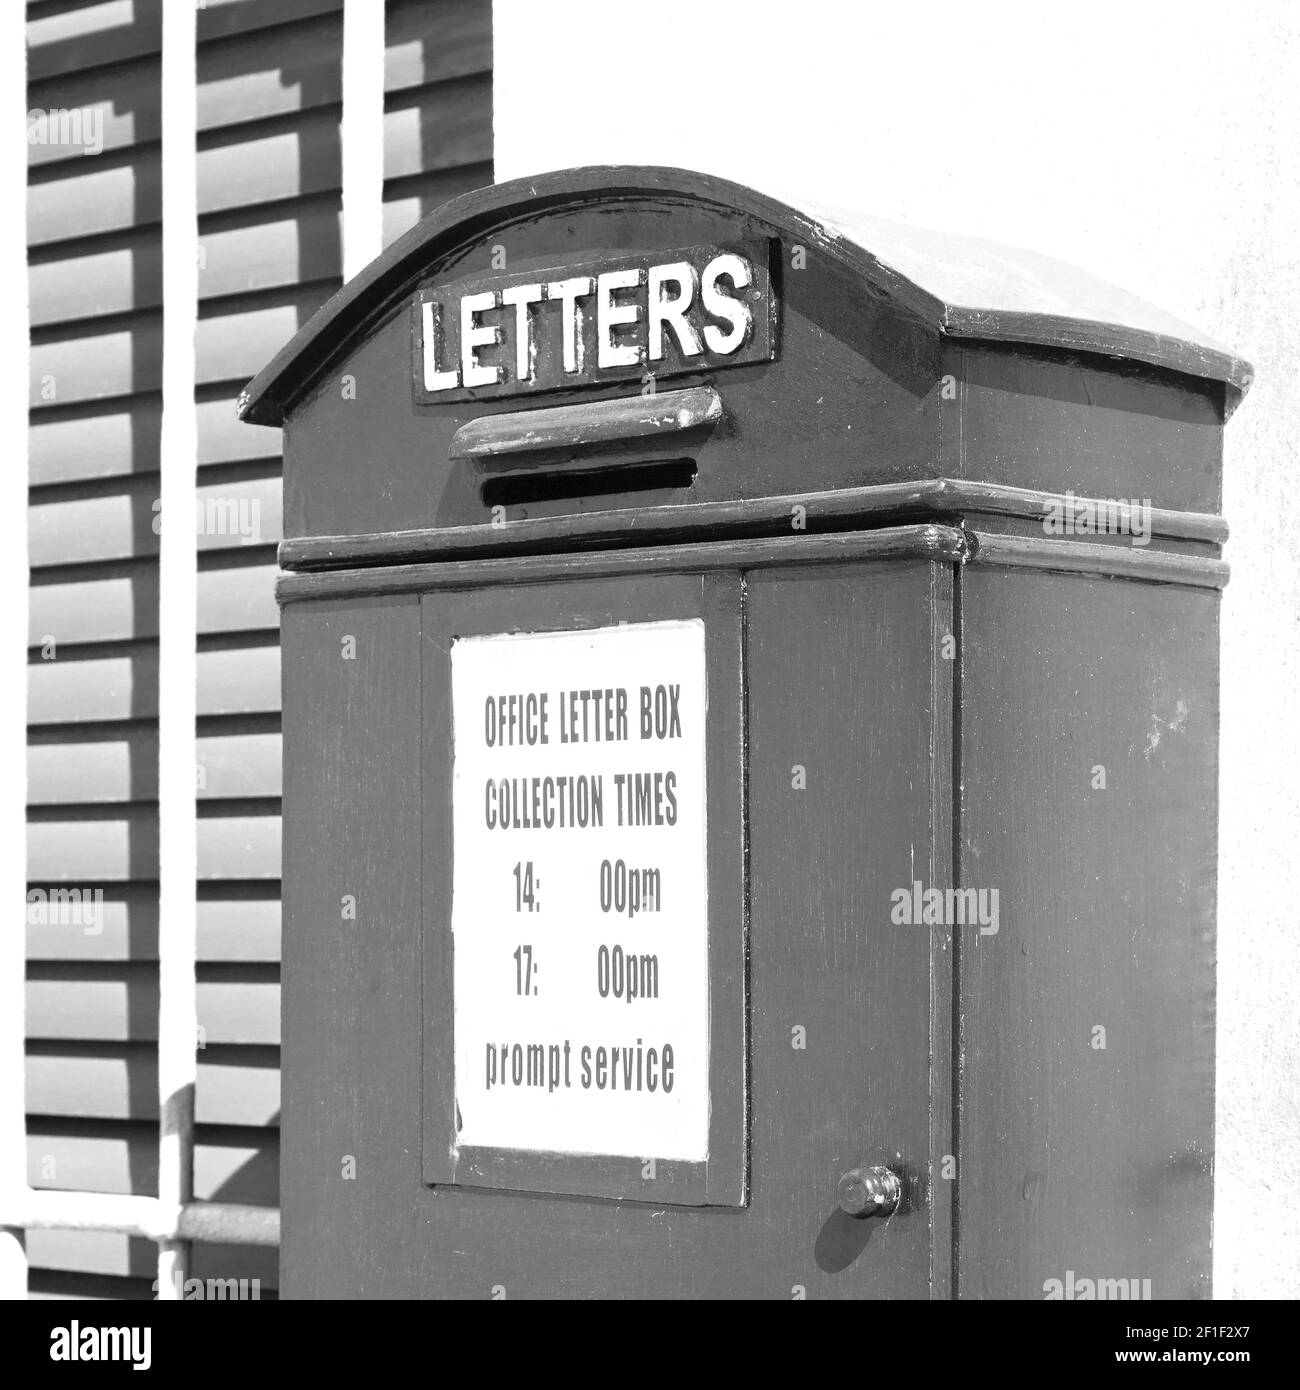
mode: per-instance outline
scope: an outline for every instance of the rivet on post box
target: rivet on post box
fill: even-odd
[[[1155,1298],[1207,1292],[1210,1268],[1218,625],[1222,430],[1250,380],[1246,364],[1193,329],[1076,270],[1005,248],[786,203],[716,178],[667,168],[576,169],[474,191],[439,207],[338,293],[245,391],[244,419],[284,427],[283,712],[285,745],[283,1291],[290,1296],[651,1296],[1039,1298],[1067,1273],[1150,1280]]]

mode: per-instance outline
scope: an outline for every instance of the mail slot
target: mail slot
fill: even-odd
[[[1248,365],[1171,317],[1074,269],[1006,248],[788,204],[720,179],[664,168],[596,168],[500,184],[441,206],[340,291],[253,382],[240,402],[245,420],[284,427],[284,822],[282,1290],[289,1297],[1177,1298],[1210,1294],[1213,1153],[1214,953],[1222,432],[1249,381]]]

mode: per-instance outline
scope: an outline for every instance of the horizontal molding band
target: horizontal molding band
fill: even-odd
[[[935,482],[936,494],[962,510],[1026,518],[1042,519],[1069,506],[1097,511],[1114,507],[1121,522],[1126,526],[1131,522],[1133,509],[1124,499],[1106,499],[1034,489],[1024,489],[1001,484],[973,481],[940,479]],[[1152,535],[1171,539],[1197,541],[1221,545],[1228,539],[1229,529],[1226,520],[1219,514],[1152,507],[1148,510]]]
[[[282,575],[277,583],[277,597],[281,604],[304,600],[423,591],[438,588],[468,588],[497,584],[513,585],[565,578],[580,579],[643,575],[650,571],[769,567],[783,564],[922,559],[962,562],[968,554],[968,539],[959,528],[929,524],[875,530],[657,546],[566,555],[553,554],[452,561],[445,563],[345,569]]]
[[[25,1189],[0,1193],[0,1226],[12,1229],[60,1229],[113,1232],[158,1241],[181,1239],[223,1244],[277,1246],[280,1238],[280,1215],[277,1208],[235,1204],[192,1202],[179,1207],[151,1197],[76,1191]]]
[[[946,516],[967,513],[1046,518],[1053,508],[1103,506],[1104,500],[982,482],[939,479],[719,502],[677,504],[649,509],[635,507],[506,522],[349,535],[287,538],[279,544],[279,563],[286,571],[408,563],[568,549],[653,537],[670,540],[707,528],[712,534],[735,535],[779,527],[788,531],[796,508],[801,508],[810,533],[823,524],[844,525],[856,519],[873,520],[894,515]],[[1228,537],[1228,527],[1221,515],[1154,508],[1150,509],[1151,535],[1221,545]],[[1127,507],[1118,512],[1127,524]]]
[[[564,578],[607,578],[669,570],[694,572],[725,568],[750,569],[777,565],[920,559],[1046,570],[1220,589],[1228,582],[1229,566],[1216,558],[1175,554],[1130,546],[1090,544],[1072,540],[1002,535],[930,523],[873,530],[732,540],[562,554],[536,554],[412,564],[286,573],[277,580],[276,595],[281,606],[296,601],[541,582]]]
[[[1055,539],[972,532],[967,533],[972,549],[967,561],[971,564],[1029,568],[1218,589],[1226,585],[1231,571],[1227,563],[1214,558],[1157,551],[1129,546],[1103,545]]]

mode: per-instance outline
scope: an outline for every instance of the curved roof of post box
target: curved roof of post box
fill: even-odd
[[[435,209],[329,299],[242,392],[237,411],[249,423],[278,426],[299,398],[352,343],[427,276],[434,262],[520,218],[589,206],[597,199],[667,203],[686,201],[752,216],[835,258],[944,335],[965,339],[1050,346],[1138,361],[1226,383],[1229,412],[1252,383],[1250,364],[1196,329],[1131,294],[1066,263],[989,241],[937,232],[809,204],[797,207],[724,179],[680,169],[645,166],[589,166],[504,182],[462,194]]]

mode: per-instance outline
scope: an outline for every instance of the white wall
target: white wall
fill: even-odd
[[[759,187],[913,223],[999,239],[1071,260],[1190,321],[1253,361],[1258,382],[1228,428],[1224,487],[1233,574],[1223,607],[1215,1294],[1219,1296],[1300,1296],[1300,811],[1300,662],[1298,658],[1300,497],[1296,476],[1300,405],[1300,5],[1093,0],[1086,8],[1009,3],[762,3],[758,0],[667,0],[648,6],[599,0],[494,0],[496,178],[588,163],[658,163],[699,169]]]

